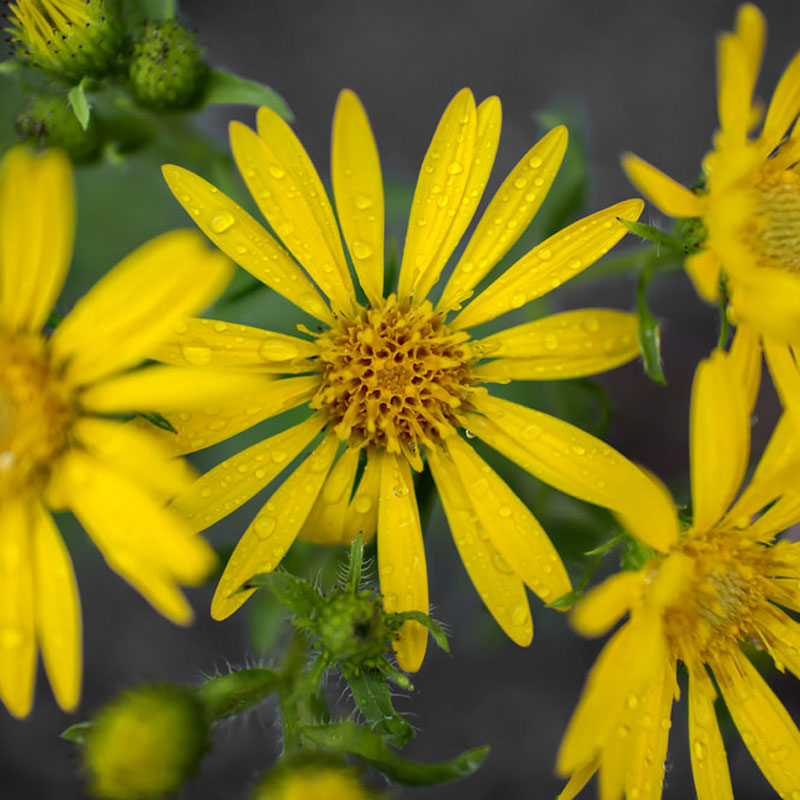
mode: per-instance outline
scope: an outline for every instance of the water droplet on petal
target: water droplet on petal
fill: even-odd
[[[282,462],[286,460],[287,456],[285,452],[280,450],[275,449],[270,452],[271,458],[273,462],[277,464]]]
[[[454,162],[449,165],[448,170],[448,174],[455,175],[463,172],[463,165],[458,162]]]
[[[276,519],[273,517],[264,516],[266,517],[259,517],[253,522],[253,527],[258,537],[263,540],[270,538],[276,527]]]
[[[223,233],[232,227],[235,221],[233,215],[227,211],[222,211],[210,219],[209,226],[214,233],[219,234]]]
[[[510,303],[513,308],[518,308],[525,304],[526,299],[526,295],[522,291],[514,294],[511,298]]]
[[[527,179],[520,177],[514,181],[514,187],[518,189],[523,189],[527,184]]]
[[[364,514],[368,513],[372,507],[372,500],[368,497],[364,495],[361,495],[354,500],[353,507],[357,513]]]
[[[298,349],[294,344],[280,340],[272,339],[268,339],[263,341],[259,348],[259,356],[268,361],[279,361],[290,360],[298,356]]]
[[[355,202],[356,207],[360,210],[364,210],[368,208],[373,204],[371,198],[363,194],[361,194],[356,197]]]
[[[503,518],[509,518],[512,514],[512,509],[509,507],[504,505],[499,508],[498,511],[499,516]]]
[[[512,623],[518,626],[522,626],[526,624],[529,618],[529,613],[527,608],[523,605],[519,605],[512,611]]]
[[[372,247],[368,244],[359,240],[357,240],[352,243],[352,252],[355,257],[359,259],[365,259],[371,256],[374,252]]]
[[[542,164],[542,158],[538,156],[533,156],[529,159],[528,164],[533,169],[539,168]]]
[[[272,177],[276,179],[282,179],[285,175],[285,170],[277,165],[271,165],[269,168],[269,172]]]
[[[552,251],[548,248],[541,248],[537,253],[538,257],[543,260],[549,260],[552,256]]]
[[[187,346],[181,347],[181,352],[188,363],[197,366],[203,366],[209,364],[211,360],[211,351],[209,347],[205,346]]]

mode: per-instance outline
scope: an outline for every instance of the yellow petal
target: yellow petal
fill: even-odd
[[[351,90],[343,90],[339,95],[333,120],[331,170],[334,195],[340,224],[360,283],[371,305],[378,306],[383,296],[384,270],[384,193],[378,152],[367,115],[358,97]]]
[[[129,424],[94,417],[82,416],[73,425],[72,434],[85,450],[101,459],[109,466],[122,473],[135,482],[146,487],[152,493],[166,500],[189,487],[194,476],[193,471],[184,460],[175,458],[158,438]]]
[[[641,595],[644,587],[644,578],[640,572],[624,571],[609,578],[589,592],[578,604],[572,613],[571,620],[573,627],[584,636],[599,636],[604,634],[623,617]]]
[[[521,258],[470,303],[450,324],[451,328],[459,329],[471,327],[494,318],[512,309],[517,308],[545,294],[568,280],[595,262],[625,235],[626,229],[617,219],[637,220],[643,208],[642,200],[628,200],[591,215],[563,229]]]
[[[167,410],[191,406],[195,407],[221,401],[243,394],[269,393],[279,382],[263,375],[209,369],[199,370],[168,366],[153,366],[109,378],[90,387],[81,394],[81,403],[84,408],[101,413],[129,412],[139,410]]]
[[[359,461],[359,449],[348,447],[331,470],[301,531],[298,538],[324,545],[348,544],[344,535],[344,527],[345,517],[351,496]]]
[[[0,699],[12,715],[18,718],[27,716],[32,706],[36,667],[35,607],[34,578],[30,539],[34,524],[30,510],[35,502],[31,497],[5,498],[0,510],[0,529],[2,536],[0,543]]]
[[[761,632],[768,650],[772,654],[775,661],[775,666],[782,671],[787,667],[795,676],[800,677],[800,625],[782,610],[770,604],[764,604],[756,608],[754,615],[755,623]]]
[[[258,513],[239,541],[221,577],[211,604],[211,617],[221,621],[233,613],[252,595],[253,590],[236,592],[253,575],[274,570],[293,542],[307,517],[332,465],[339,443],[335,435],[329,432],[324,439],[276,491]]]
[[[788,798],[800,785],[800,733],[784,707],[746,657],[738,652],[729,656],[720,655],[713,667],[720,689],[729,711],[748,749],[764,775],[779,795]]]
[[[717,78],[718,112],[722,134],[735,145],[744,143],[751,118],[752,95],[753,83],[748,84],[750,61],[742,39],[731,33],[723,33],[718,36],[717,65]]]
[[[176,582],[193,585],[201,584],[215,564],[216,558],[213,551],[202,538],[193,536],[180,518],[157,501],[138,485],[77,448],[69,452],[61,461],[53,480],[58,488],[58,495],[67,498],[68,506],[78,518],[113,569],[129,582],[163,614],[178,624],[187,624],[192,618],[191,609],[176,586]]]
[[[745,404],[750,414],[753,410],[760,384],[762,361],[761,336],[749,325],[743,324],[738,327],[731,346],[729,359],[732,368],[739,382],[744,388]]]
[[[65,365],[69,380],[76,384],[85,384],[111,372],[130,366],[141,360],[152,347],[169,333],[176,321],[201,310],[217,296],[230,276],[230,264],[220,253],[208,249],[198,234],[188,231],[176,231],[157,237],[130,254],[96,284],[56,329],[51,340],[54,358]]]
[[[167,336],[146,354],[151,359],[178,366],[191,366],[232,367],[270,373],[295,373],[312,371],[313,365],[310,360],[318,355],[319,349],[314,343],[303,339],[253,327],[208,319],[190,318],[177,322]]]
[[[685,268],[693,283],[698,294],[709,303],[717,303],[719,299],[720,288],[719,284],[721,268],[719,257],[712,249],[707,249],[691,255],[684,262]]]
[[[251,427],[261,421],[298,406],[310,400],[319,386],[320,377],[316,376],[301,376],[271,381],[267,376],[263,376],[263,386],[259,391],[245,393],[238,397],[228,396],[222,404],[205,404],[197,402],[203,398],[193,398],[192,403],[173,409],[158,409],[176,430],[176,434],[156,428],[148,422],[138,420],[132,424],[149,431],[166,445],[173,455],[179,455],[211,446]]]
[[[429,614],[427,571],[419,514],[410,467],[405,457],[384,452],[381,456],[381,476],[378,517],[378,558],[380,586],[384,609],[388,614],[414,610]],[[409,621],[403,625],[393,645],[400,668],[407,672],[416,672],[420,668],[426,651],[428,630],[417,622]]]
[[[474,99],[471,91],[465,88],[458,92],[446,109],[437,127],[419,173],[409,218],[398,284],[398,297],[408,297],[428,269],[441,270],[451,252],[443,252],[442,244],[447,239],[459,208],[470,173],[476,137],[477,117]]]
[[[660,618],[657,614],[641,613],[633,616],[608,642],[590,671],[580,701],[573,715],[559,750],[556,767],[559,774],[568,775],[595,759],[605,746],[632,694],[638,698],[661,670],[666,659],[664,638]]]
[[[642,705],[631,708],[630,696],[626,704],[631,714],[631,726],[636,725],[639,729],[625,779],[626,796],[630,798],[637,797],[641,800],[661,800],[664,780],[664,773],[670,727],[671,710],[675,691],[675,664],[665,660],[662,670],[648,688],[644,696]]]
[[[163,165],[162,172],[169,188],[210,240],[234,261],[266,285],[312,316],[329,325],[333,323],[333,317],[327,304],[311,282],[280,244],[249,214],[215,187],[190,171],[174,165]]]
[[[44,323],[61,290],[71,257],[75,220],[74,195],[71,166],[65,155],[59,151],[50,151],[39,157],[34,157],[26,147],[14,147],[7,153],[0,166],[0,320],[8,330],[38,331]]]
[[[354,290],[335,219],[324,187],[310,159],[290,127],[274,112],[262,106],[257,115],[259,135],[240,123],[234,121],[229,128],[231,146],[235,161],[256,203],[274,231],[331,302],[333,310],[345,313],[351,312]]]
[[[371,542],[377,530],[378,511],[381,474],[381,457],[375,452],[369,449],[366,465],[358,485],[351,499],[346,512],[343,527],[343,534],[345,542],[351,542],[358,533],[362,533],[362,540],[365,544]]]
[[[740,88],[748,97],[752,96],[760,68],[763,52],[766,33],[766,22],[763,14],[756,6],[750,3],[745,3],[738,7],[735,32],[741,41],[746,58],[746,67],[747,83]]]
[[[744,394],[744,387],[738,380],[727,355],[722,351],[717,350],[697,367],[693,384],[690,414],[690,457],[693,512],[693,527],[700,531],[707,531],[724,515],[740,486],[748,461],[750,436],[749,415]]]
[[[80,697],[82,661],[81,612],[77,584],[69,553],[49,513],[37,505],[33,510],[33,533],[31,546],[33,562],[37,627],[44,665],[57,702],[64,711],[72,711],[77,705]]]
[[[545,198],[562,162],[566,149],[568,136],[566,127],[562,125],[553,129],[528,151],[507,177],[487,207],[451,276],[436,308],[445,311],[455,308],[470,296],[474,287],[498,263],[524,232]]]
[[[515,403],[489,396],[475,396],[471,400],[478,413],[465,413],[465,425],[469,430],[539,479],[572,496],[610,509],[620,514],[637,538],[664,553],[677,541],[678,533],[675,509],[668,495],[640,469],[602,441],[559,419]]]
[[[472,582],[487,608],[503,630],[514,642],[522,646],[530,644],[533,634],[533,626],[528,602],[522,581],[493,545],[476,512],[472,502],[449,456],[438,448],[432,448],[427,451],[428,461],[457,549]]]
[[[451,226],[434,260],[425,272],[415,289],[415,298],[418,303],[424,299],[438,280],[442,270],[472,219],[485,189],[496,155],[499,140],[502,117],[500,100],[494,96],[486,99],[477,107],[477,125],[475,143],[468,178],[459,204],[451,206],[456,208]],[[437,197],[437,204],[442,201]]]
[[[733,795],[728,764],[714,706],[716,693],[704,667],[699,671],[689,669],[689,742],[694,782],[698,800],[733,800]]]
[[[800,53],[795,55],[783,73],[773,94],[759,139],[767,148],[773,149],[783,138],[800,111]]]
[[[486,356],[498,359],[473,368],[472,375],[482,381],[503,381],[517,379],[536,379],[540,380],[563,379],[596,374],[626,363],[640,354],[637,333],[639,320],[635,314],[603,309],[585,309],[554,314],[539,320],[504,330],[476,343],[476,348],[485,348]]]
[[[642,194],[668,216],[681,218],[701,216],[703,210],[702,199],[665,174],[634,154],[628,153],[622,156],[622,166],[628,178]]]
[[[545,602],[550,602],[570,591],[571,585],[558,553],[545,532],[530,511],[499,476],[480,458],[473,448],[456,435],[445,439],[445,445],[461,483],[490,541],[513,571]]]
[[[595,759],[587,763],[580,767],[573,773],[564,789],[559,794],[556,800],[573,800],[585,787],[597,771],[599,767],[599,760]]]
[[[749,323],[758,331],[782,341],[800,341],[800,283],[794,273],[760,266],[755,275],[743,276],[732,273],[729,284],[731,303],[729,314],[736,324]]]
[[[771,337],[764,337],[763,342],[764,350],[770,373],[783,406],[786,410],[791,412],[795,419],[800,419],[800,370],[795,356],[789,346]]]
[[[197,479],[172,501],[172,506],[187,522],[193,533],[203,530],[229,514],[259,492],[287,467],[314,438],[326,423],[320,415],[314,415],[305,421],[260,442],[227,459]]]

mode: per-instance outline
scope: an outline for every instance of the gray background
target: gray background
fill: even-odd
[[[411,0],[261,2],[194,0],[181,4],[213,63],[268,83],[284,95],[297,115],[296,129],[322,174],[327,175],[330,121],[337,92],[347,86],[359,93],[370,115],[386,173],[414,177],[442,109],[459,88],[470,85],[478,98],[497,93],[503,101],[504,127],[494,174],[496,183],[536,139],[532,114],[563,92],[583,100],[589,121],[594,184],[592,211],[634,194],[617,165],[620,152],[631,149],[682,181],[692,181],[716,124],[713,41],[716,31],[732,26],[735,2],[675,2]],[[552,775],[557,747],[589,666],[602,644],[572,636],[563,617],[532,603],[537,629],[532,647],[522,650],[505,641],[481,608],[436,510],[427,539],[432,603],[452,635],[452,656],[430,650],[411,699],[398,701],[420,731],[408,754],[425,761],[446,757],[486,741],[494,748],[484,767],[470,780],[436,789],[394,789],[396,798],[553,798],[563,784]],[[91,713],[120,687],[145,679],[168,678],[189,682],[230,664],[254,663],[245,640],[242,613],[221,624],[208,620],[209,590],[192,592],[199,622],[185,631],[162,620],[89,549],[83,548],[77,565],[84,609],[86,666],[84,701],[75,717],[59,712],[41,674],[33,718],[21,724],[0,713],[0,797],[16,800],[81,798],[73,749],[56,736],[66,725]],[[684,275],[671,275],[653,288],[653,306],[662,318],[668,389],[655,387],[634,364],[603,378],[617,408],[608,440],[679,489],[686,484],[688,400],[693,365],[714,346],[717,322],[713,310],[700,304]],[[214,753],[185,797],[231,800],[244,797],[249,780],[278,751],[274,707],[268,706],[217,730]],[[759,87],[766,98],[800,42],[800,5],[792,1],[762,3],[769,22],[768,49]],[[692,797],[683,705],[674,713],[665,798]],[[557,303],[565,308],[593,304],[629,308],[633,286],[622,278],[600,288],[564,290]],[[754,766],[737,736],[728,745],[737,798],[775,797]],[[758,409],[753,441],[762,446],[776,416],[775,397],[765,388]],[[800,691],[794,678],[777,676],[771,682],[796,719],[800,717]],[[253,111],[239,107],[214,112],[208,123],[222,135],[229,117],[254,123]],[[246,517],[239,515],[227,533],[241,527]]]

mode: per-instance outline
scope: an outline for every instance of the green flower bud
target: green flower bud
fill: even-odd
[[[252,800],[378,800],[379,796],[362,783],[355,769],[331,760],[328,764],[322,757],[304,762],[282,764],[272,769],[256,786],[252,795]]]
[[[133,93],[140,104],[157,109],[184,109],[196,104],[201,98],[208,76],[208,69],[203,59],[204,49],[197,46],[194,34],[174,20],[146,23],[135,45],[129,73]]]
[[[194,772],[208,747],[208,727],[203,708],[192,690],[169,684],[159,684],[128,691],[100,711],[87,731],[84,747],[84,759],[91,777],[91,791],[95,796],[112,800],[147,800],[175,792]]]
[[[112,71],[121,49],[123,38],[115,14],[103,0],[19,0],[9,5],[6,28],[12,44],[12,55],[25,61],[31,66],[44,70],[71,83],[77,83],[85,76],[100,77]]]
[[[99,155],[101,143],[96,116],[92,114],[87,131],[83,130],[64,95],[42,94],[33,97],[23,112],[15,118],[15,128],[20,139],[24,141],[28,140],[43,147],[57,147],[65,150],[74,162],[91,161]]]
[[[335,661],[362,664],[376,662],[389,647],[395,631],[387,621],[381,607],[380,601],[373,593],[366,591],[355,593],[337,591],[324,599],[313,626],[320,647]]]

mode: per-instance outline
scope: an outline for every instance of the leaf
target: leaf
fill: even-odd
[[[422,612],[414,610],[399,613],[387,614],[386,616],[388,620],[393,620],[397,622],[404,622],[410,620],[416,621],[427,628],[440,648],[448,654],[450,651],[447,639],[440,625],[430,617]]]
[[[18,59],[14,58],[10,58],[0,63],[0,74],[6,75],[10,75],[19,70],[23,67],[23,63]]]
[[[280,603],[296,617],[303,618],[310,618],[322,598],[315,588],[306,581],[282,569],[278,569],[269,573],[259,573],[251,577],[238,591],[243,591],[253,588],[269,588]]]
[[[365,727],[352,722],[344,721],[327,725],[302,727],[302,734],[313,742],[321,746],[360,757],[393,780],[406,785],[426,786],[441,783],[470,775],[479,768],[488,754],[489,747],[485,746],[466,751],[452,760],[431,764],[422,764],[404,759],[391,750],[379,735]]]
[[[293,122],[294,116],[287,103],[281,96],[268,86],[257,81],[241,77],[233,73],[217,68],[211,68],[208,83],[202,103],[202,107],[221,104],[242,104],[254,106],[267,106],[276,112],[288,122]]]
[[[281,681],[280,675],[272,670],[261,668],[253,668],[240,670],[213,678],[195,688],[196,696],[204,707],[209,720],[214,721],[237,715],[261,702],[277,689]]]
[[[94,723],[90,721],[85,721],[71,725],[60,734],[60,738],[80,744],[84,743],[87,731],[92,727]]]
[[[118,0],[120,7],[120,17],[128,22],[138,22],[173,19],[177,13],[177,0]]]
[[[370,726],[390,743],[398,747],[404,747],[413,736],[413,730],[410,724],[393,709],[391,693],[384,676],[380,671],[371,669],[357,669],[343,664],[342,671],[351,691],[354,701]]]
[[[85,77],[78,85],[71,88],[68,93],[68,97],[69,103],[76,118],[79,122],[83,130],[86,131],[88,127],[90,119],[90,106],[85,91]]]
[[[667,382],[663,370],[660,352],[660,333],[658,321],[651,311],[647,303],[646,294],[653,275],[653,268],[646,268],[641,271],[637,284],[636,295],[636,308],[639,319],[638,330],[638,336],[645,369],[649,377],[655,382],[665,386]]]
[[[161,429],[169,432],[173,434],[177,434],[177,432],[173,425],[164,417],[159,412],[138,412],[135,416],[140,416],[148,422]]]

